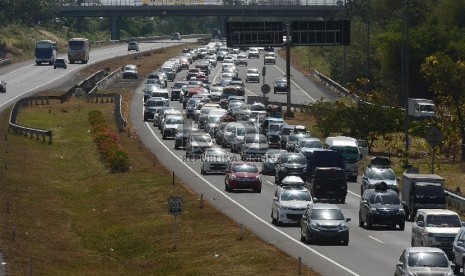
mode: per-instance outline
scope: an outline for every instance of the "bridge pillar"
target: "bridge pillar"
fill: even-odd
[[[111,19],[111,40],[120,40],[120,27],[121,17],[116,16],[112,16]]]
[[[221,33],[220,34],[221,37],[225,37],[226,23],[226,21],[230,18],[227,16],[218,16],[219,24],[219,29]]]

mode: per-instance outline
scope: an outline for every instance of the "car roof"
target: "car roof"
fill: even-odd
[[[336,204],[324,203],[315,203],[312,205],[312,209],[336,209],[340,210],[340,209]]]
[[[446,209],[419,209],[418,212],[422,212],[426,214],[427,215],[459,215],[454,211]]]
[[[305,157],[302,153],[288,152],[286,153],[284,153],[280,156],[286,156],[284,157],[291,156],[301,156]]]
[[[441,249],[436,247],[409,247],[405,248],[406,251],[412,253],[429,252],[440,252],[444,253],[445,252]]]

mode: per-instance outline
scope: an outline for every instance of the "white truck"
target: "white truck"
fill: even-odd
[[[426,174],[404,173],[402,177],[402,191],[401,189],[402,202],[406,210],[406,218],[413,220],[418,209],[445,209],[446,207],[444,184],[444,178],[435,174]]]
[[[425,118],[436,117],[435,106],[434,102],[432,100],[415,98],[409,98],[408,101],[408,115],[413,117],[416,118]]]
[[[346,168],[347,179],[350,181],[357,181],[359,165],[359,162],[362,156],[361,156],[358,144],[356,139],[351,137],[341,136],[337,136],[333,137],[327,137],[325,143],[325,148],[333,150],[339,152],[343,157],[345,162]]]

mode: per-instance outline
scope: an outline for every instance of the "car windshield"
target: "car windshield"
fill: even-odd
[[[378,193],[380,194],[372,194],[369,198],[369,202],[372,204],[379,204],[398,205],[400,204],[400,200],[398,196],[395,194],[384,194]]]
[[[307,162],[305,157],[300,155],[290,155],[288,156],[284,156],[283,159],[283,163],[294,163],[298,164],[305,165],[306,163]]]
[[[281,200],[284,201],[312,201],[311,196],[309,192],[305,190],[284,190],[281,196]]]
[[[261,136],[248,136],[250,137],[246,137],[245,142],[246,143],[267,143],[267,141],[265,137]]]
[[[259,70],[258,72],[258,69],[249,69],[248,68],[247,73],[258,74]]]
[[[176,82],[173,86],[173,88],[183,88],[181,87],[185,85],[185,83]]]
[[[397,178],[392,170],[372,170],[368,172],[368,178],[374,180],[394,180]]]
[[[311,219],[316,220],[344,220],[344,217],[340,209],[313,209],[311,216]]]
[[[211,143],[212,141],[210,137],[205,135],[193,135],[192,138],[193,141],[196,142],[200,142]]]
[[[283,85],[287,84],[287,80],[281,79],[275,81],[277,85],[278,84],[285,84]]]
[[[183,123],[183,119],[181,118],[167,118],[165,123],[168,124],[181,124]]]
[[[461,227],[461,223],[460,218],[456,215],[428,215],[426,219],[426,227]]]
[[[305,141],[305,140],[300,142],[300,145],[303,149],[304,147],[307,148],[322,148],[322,146],[321,142],[317,141]]]
[[[290,128],[284,127],[282,130],[282,134],[284,135],[288,135],[292,132],[294,128]]]
[[[359,160],[359,152],[357,147],[332,147],[331,149],[340,152],[343,157],[345,161],[351,162]]]
[[[146,104],[147,107],[151,107],[164,106],[164,102],[162,101],[147,101]]]
[[[213,123],[211,124],[218,123],[220,121],[221,117],[209,117],[208,119],[209,123]]]
[[[415,253],[410,253],[408,257],[408,266],[411,267],[442,267],[446,268],[449,267],[449,262],[445,254],[441,252],[413,252]]]
[[[289,137],[289,141],[293,142],[297,141],[302,138],[309,137],[309,135],[301,134],[296,134],[292,135],[292,133]]]
[[[277,124],[270,124],[269,127],[269,131],[271,132],[275,132],[279,131],[281,125]]]
[[[235,173],[239,172],[250,173],[258,173],[258,168],[255,166],[250,165],[246,164],[239,164],[241,165],[236,165],[232,166],[232,172]]]

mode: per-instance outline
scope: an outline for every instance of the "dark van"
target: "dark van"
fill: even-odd
[[[307,180],[312,180],[316,167],[331,167],[340,168],[345,172],[345,164],[344,159],[340,153],[332,150],[324,149],[313,149],[311,150],[306,150],[302,151],[307,160],[307,169],[306,167]]]
[[[345,170],[338,167],[316,167],[314,171],[313,177],[307,185],[310,192],[313,196],[315,200],[323,200],[336,201],[341,203],[345,203],[347,192],[347,179]]]

